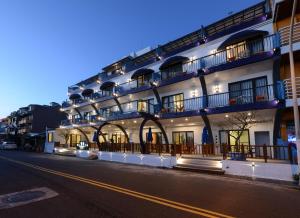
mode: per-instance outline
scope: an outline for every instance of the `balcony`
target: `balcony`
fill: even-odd
[[[285,79],[284,81],[285,95],[286,99],[292,99],[292,85],[290,77],[289,79]],[[296,77],[296,90],[297,98],[300,98],[300,77]]]
[[[222,50],[201,58],[191,61],[187,63],[183,66],[184,71],[191,72],[197,72],[197,70],[202,69],[206,73],[211,73],[216,71],[220,71],[260,61],[271,57],[274,55],[274,51],[278,48],[280,48],[280,38],[278,34],[274,34],[265,37],[261,39],[253,40]]]
[[[281,38],[281,45],[284,46],[289,44],[289,36],[290,26],[287,26],[279,29],[279,33]],[[293,43],[300,42],[300,22],[296,23],[294,25],[293,39]]]
[[[263,103],[271,102],[276,99],[274,95],[274,89],[273,85],[267,85],[269,86],[264,86],[253,89],[245,89],[231,92],[221,93],[205,96],[198,97],[187,99],[180,101],[169,102],[169,104],[164,104],[161,113],[161,117],[167,118],[169,114],[179,114],[188,115],[199,114],[201,109],[205,109],[205,111],[209,113],[225,112],[220,109],[222,108],[226,111],[239,110],[244,106],[249,107],[249,110],[259,108],[258,106],[267,107],[273,107],[273,105],[267,105]]]

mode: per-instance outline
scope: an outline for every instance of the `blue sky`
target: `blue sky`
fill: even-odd
[[[12,111],[32,103],[41,104],[47,104],[52,101],[60,103],[67,97],[67,87],[101,71],[101,68],[130,53],[147,47],[168,42],[224,17],[230,12],[236,12],[261,1],[258,0],[211,0],[207,1],[199,0],[82,0],[0,0],[0,118],[7,116]]]

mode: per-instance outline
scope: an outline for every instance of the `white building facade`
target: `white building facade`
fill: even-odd
[[[271,6],[266,1],[246,9],[161,46],[146,49],[128,56],[103,68],[101,72],[68,88],[69,99],[62,104],[62,110],[68,113],[69,117],[54,133],[57,137],[51,139],[65,148],[72,147],[83,150],[99,150],[99,152],[139,152],[145,154],[153,153],[205,155],[221,155],[229,151],[235,151],[234,146],[242,146],[243,152],[250,157],[261,157],[267,154],[269,158],[288,159],[287,148],[277,151],[270,148],[277,144],[277,133],[280,127],[276,115],[277,111],[285,107],[284,91],[283,84],[280,79],[277,61],[280,56],[280,35],[273,31],[273,27]],[[252,123],[244,128],[230,127],[229,119],[233,120],[246,114]],[[267,151],[262,149],[262,145],[267,146]],[[238,140],[234,137],[239,135]]]

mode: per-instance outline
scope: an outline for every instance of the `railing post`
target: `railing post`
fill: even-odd
[[[267,162],[267,157],[268,159],[267,154],[267,148],[266,144],[263,144],[263,154],[265,162],[266,164]]]
[[[226,144],[222,144],[223,148],[223,160],[226,160],[227,158],[227,145]]]

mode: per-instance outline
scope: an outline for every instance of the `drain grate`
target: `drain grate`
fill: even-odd
[[[39,201],[57,196],[59,194],[48,188],[44,187],[40,188],[37,188],[8,194],[0,196],[0,209],[9,208],[27,204],[34,202]]]

